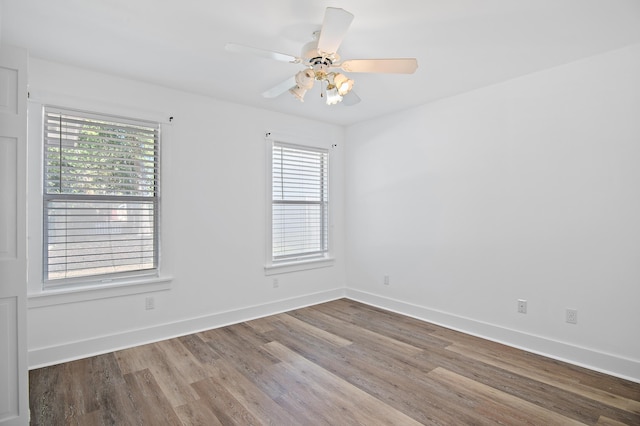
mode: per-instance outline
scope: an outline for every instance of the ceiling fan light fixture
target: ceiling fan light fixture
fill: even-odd
[[[289,92],[302,102],[304,102],[304,97],[307,91],[313,87],[314,83],[315,74],[312,69],[306,69],[297,73],[295,77],[296,85],[289,90]]]
[[[301,87],[296,85],[297,86],[292,87],[289,91],[293,96],[301,102],[304,102],[304,97],[307,91],[307,89]]]
[[[306,69],[301,71],[296,74],[295,79],[297,86],[308,90],[312,88],[314,83],[315,76],[315,72],[311,69]]]
[[[352,90],[354,84],[354,80],[350,79],[343,74],[339,73],[334,75],[333,81],[340,96],[344,96]]]
[[[313,87],[314,83],[315,76],[315,72],[311,69],[306,69],[299,72],[295,75],[296,86],[293,87],[288,91],[292,94],[299,100],[304,103],[304,97],[307,91]]]
[[[334,105],[342,101],[343,97],[340,95],[336,86],[332,84],[331,84],[329,85],[328,85],[325,92],[326,104],[329,105]]]

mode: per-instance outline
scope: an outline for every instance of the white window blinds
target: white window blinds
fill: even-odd
[[[44,117],[44,268],[44,282],[54,286],[63,279],[109,275],[126,275],[137,272],[157,269],[158,253],[157,220],[158,210],[158,172],[159,124],[54,108],[45,106]]]
[[[325,256],[328,251],[328,151],[319,149],[290,145],[274,141],[272,153],[272,261],[301,260]]]

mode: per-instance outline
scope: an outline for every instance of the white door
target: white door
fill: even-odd
[[[28,407],[28,382],[26,312],[27,279],[26,242],[26,211],[27,139],[27,86],[26,77],[27,55],[26,51],[2,46],[0,50],[0,425],[27,425],[29,420]]]

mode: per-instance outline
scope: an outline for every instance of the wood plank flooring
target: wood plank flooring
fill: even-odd
[[[31,425],[353,425],[469,425],[473,424],[532,425],[640,425],[640,384],[627,381],[552,360],[345,299],[342,299],[265,318],[36,370],[30,372]]]

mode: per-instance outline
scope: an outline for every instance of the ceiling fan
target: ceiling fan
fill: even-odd
[[[317,80],[321,85],[321,95],[329,106],[341,102],[346,105],[353,105],[361,101],[352,89],[355,81],[335,70],[358,73],[386,73],[413,74],[417,68],[417,60],[413,58],[375,59],[354,59],[342,61],[337,52],[355,16],[344,9],[327,7],[321,29],[313,33],[313,40],[303,46],[300,57],[262,49],[231,43],[225,44],[225,49],[231,52],[246,53],[280,61],[305,65],[305,68],[281,83],[264,92],[262,97],[269,98],[274,98],[288,91],[303,103],[306,92],[311,89]]]

